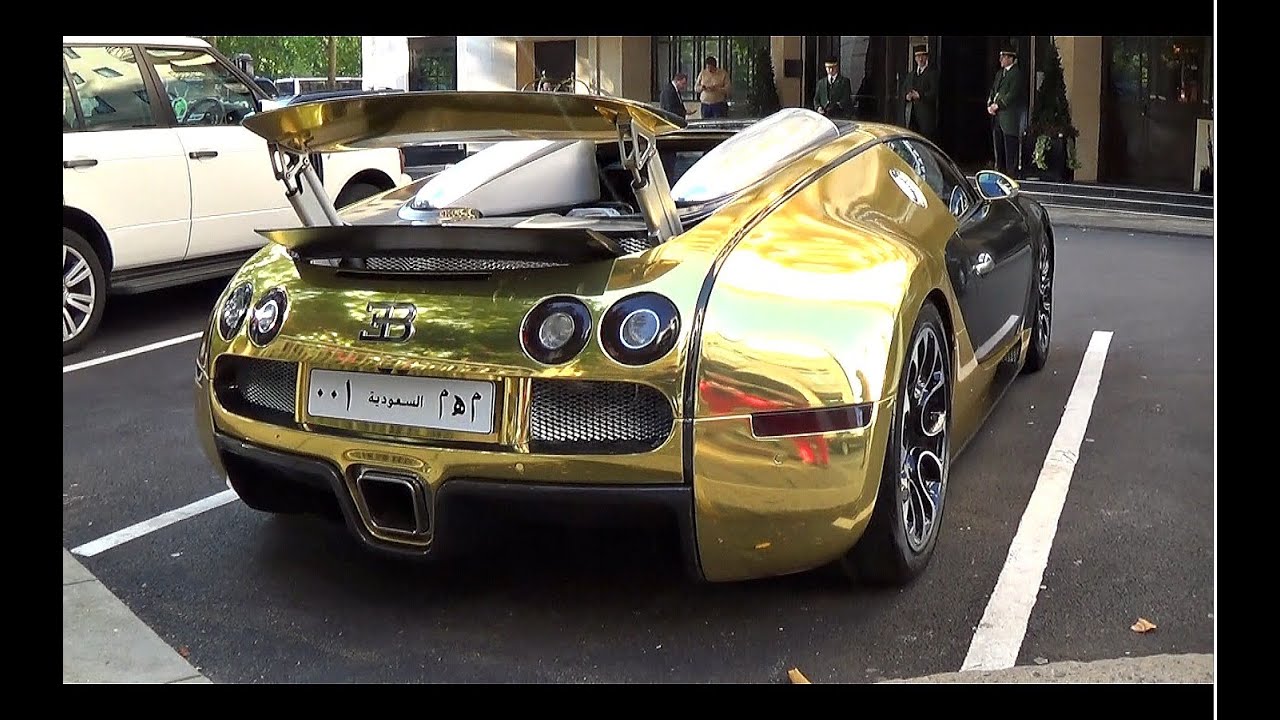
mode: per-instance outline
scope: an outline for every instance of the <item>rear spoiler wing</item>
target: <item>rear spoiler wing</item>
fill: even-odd
[[[685,119],[645,104],[620,98],[564,93],[446,91],[442,92],[403,92],[337,98],[296,104],[254,114],[244,120],[244,126],[267,141],[276,178],[284,184],[286,195],[305,227],[344,224],[311,164],[311,154],[444,142],[492,142],[517,139],[617,140],[624,165],[632,172],[633,186],[650,232],[662,241],[683,230],[656,147],[657,138],[685,127]]]
[[[554,262],[560,264],[575,264],[616,258],[627,253],[618,242],[604,233],[590,227],[545,225],[534,223],[495,225],[463,221],[444,225],[351,225],[296,228],[258,231],[267,239],[290,250],[297,257],[307,261],[382,255],[416,255],[424,253],[440,257],[481,257],[492,259]]]

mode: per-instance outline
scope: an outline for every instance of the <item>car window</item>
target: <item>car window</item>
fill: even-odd
[[[970,187],[962,174],[952,166],[950,162],[933,148],[927,145],[906,139],[896,139],[888,142],[888,146],[908,164],[920,179],[932,188],[939,198],[945,202],[953,215],[960,218],[973,203],[974,199]]]
[[[147,48],[146,52],[160,78],[179,125],[189,126],[237,124],[255,110],[255,100],[251,89],[228,67],[207,51],[199,49],[169,49]]]
[[[64,93],[64,131],[79,129],[79,121],[74,103],[74,97],[69,84],[67,76],[64,73],[64,83],[63,87]]]
[[[156,123],[142,74],[132,48],[124,46],[77,46],[64,48],[64,56],[70,79],[74,84],[84,122],[84,128],[89,130],[152,127]]]
[[[928,146],[924,146],[923,151],[933,158],[940,174],[941,182],[945,193],[942,197],[947,200],[949,209],[955,217],[962,217],[976,201],[976,196],[972,187],[963,174],[952,161],[935,148]]]

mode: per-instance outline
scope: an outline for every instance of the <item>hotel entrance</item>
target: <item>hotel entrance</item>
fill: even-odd
[[[993,160],[992,120],[984,108],[998,66],[998,52],[1002,44],[1012,42],[1017,49],[1028,80],[1029,95],[1034,74],[1031,37],[973,36],[805,36],[804,41],[805,74],[802,89],[804,106],[811,105],[814,89],[822,76],[824,59],[833,55],[840,59],[842,73],[849,77],[855,90],[856,119],[900,125],[905,121],[905,104],[899,91],[906,75],[914,70],[913,46],[924,43],[930,51],[930,61],[939,71],[938,123],[937,136],[930,138],[968,172],[990,166]]]
[[[1195,184],[1197,152],[1207,152],[1207,148],[1198,148],[1197,127],[1201,120],[1212,118],[1212,37],[1120,36],[1103,38],[1103,88],[1100,178],[1102,182],[1190,192]]]

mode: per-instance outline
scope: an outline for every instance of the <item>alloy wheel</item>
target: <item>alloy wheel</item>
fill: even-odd
[[[1053,275],[1052,252],[1051,246],[1046,244],[1043,249],[1040,262],[1039,275],[1039,302],[1037,310],[1036,335],[1035,339],[1036,345],[1042,356],[1046,356],[1051,336]]]
[[[96,286],[90,264],[80,252],[64,243],[63,308],[63,337],[64,343],[78,336],[88,324],[91,319],[98,289]]]
[[[949,461],[949,426],[950,399],[946,346],[933,327],[926,325],[917,336],[911,350],[910,361],[903,379],[907,388],[900,412],[900,459],[898,492],[907,543],[913,552],[921,552],[928,544],[936,531],[944,503]]]

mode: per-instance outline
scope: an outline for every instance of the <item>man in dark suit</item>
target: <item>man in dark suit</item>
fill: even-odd
[[[854,107],[852,87],[849,78],[839,73],[839,61],[833,57],[825,61],[826,76],[818,81],[813,100],[814,110],[833,119],[852,118]]]
[[[906,126],[926,137],[935,138],[937,123],[937,100],[938,82],[937,69],[930,64],[927,45],[917,45],[914,49],[915,67],[905,78],[902,95],[906,105],[905,110]]]
[[[664,85],[660,94],[660,102],[661,108],[682,118],[687,117],[689,113],[681,97],[688,83],[688,75],[681,72],[675,74],[672,81]]]
[[[997,170],[1011,177],[1016,177],[1019,163],[1019,144],[1022,120],[1026,111],[1027,97],[1026,79],[1017,61],[1017,50],[1009,45],[1000,51],[999,60],[1001,67],[994,79],[987,109],[989,115],[993,116],[993,140]]]

